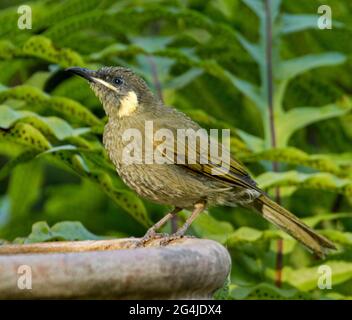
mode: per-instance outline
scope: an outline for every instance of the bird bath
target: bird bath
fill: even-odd
[[[134,243],[139,239],[130,238],[113,240],[52,242],[18,245],[0,245],[0,299],[13,299],[17,298],[72,299],[90,298],[97,299],[210,299],[214,291],[221,287],[230,271],[231,261],[228,251],[220,244],[211,240],[188,238],[176,240],[165,246],[160,246],[159,240],[152,240],[145,248],[133,248]]]

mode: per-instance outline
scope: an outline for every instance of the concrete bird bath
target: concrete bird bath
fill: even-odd
[[[222,286],[230,270],[231,261],[228,251],[216,241],[191,238],[185,238],[174,241],[166,246],[160,246],[157,239],[150,242],[146,248],[132,248],[137,239],[128,239],[64,242],[53,242],[19,245],[0,245],[0,299],[42,298],[47,299],[79,299],[83,298],[104,299],[209,299],[214,291]],[[26,276],[31,278],[31,289],[25,288],[20,289],[19,281]]]

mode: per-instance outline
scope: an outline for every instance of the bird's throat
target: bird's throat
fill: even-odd
[[[138,99],[136,93],[133,91],[129,91],[127,95],[123,97],[120,101],[120,106],[118,112],[119,117],[123,117],[132,115],[136,110],[138,106]]]

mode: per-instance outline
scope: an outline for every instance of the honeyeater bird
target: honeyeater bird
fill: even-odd
[[[168,240],[183,236],[187,229],[198,215],[208,207],[220,205],[233,206],[238,205],[253,209],[264,218],[292,236],[318,256],[323,257],[327,249],[335,249],[334,244],[324,237],[318,234],[287,210],[272,200],[261,190],[257,186],[241,163],[231,157],[228,170],[216,175],[211,171],[219,165],[211,161],[203,163],[198,160],[194,162],[179,163],[175,161],[170,163],[127,163],[123,159],[123,153],[127,143],[123,138],[124,133],[129,129],[137,129],[144,136],[146,121],[153,121],[153,132],[159,129],[168,129],[177,137],[177,129],[188,129],[199,130],[200,126],[183,113],[173,108],[165,106],[162,102],[148,87],[146,82],[129,69],[122,67],[103,67],[96,71],[76,67],[72,67],[67,70],[88,80],[91,88],[101,102],[108,117],[103,136],[103,143],[111,160],[115,166],[118,174],[127,185],[141,196],[158,204],[171,205],[174,209],[148,230],[141,243],[144,243],[157,235],[156,231],[182,209],[186,209],[192,212],[182,227],[168,237]],[[171,153],[176,153],[184,152],[183,156],[187,159],[188,148],[172,148]],[[196,145],[196,150],[197,155],[200,151]],[[157,149],[157,145],[153,142],[153,147]],[[174,154],[177,158],[181,154]],[[175,141],[172,147],[179,142]]]

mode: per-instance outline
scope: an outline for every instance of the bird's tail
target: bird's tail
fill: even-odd
[[[333,243],[324,237],[318,234],[287,210],[266,196],[265,195],[261,195],[251,204],[264,218],[286,232],[316,254],[320,258],[324,258],[327,249],[336,249]]]

